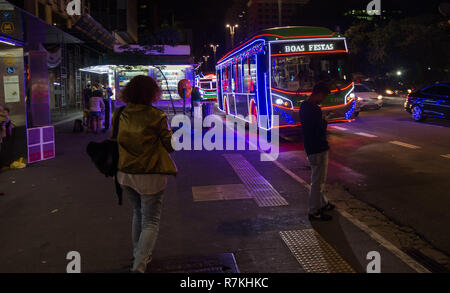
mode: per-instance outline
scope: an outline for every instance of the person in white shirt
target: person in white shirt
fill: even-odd
[[[92,96],[89,101],[89,105],[90,129],[97,134],[98,128],[102,129],[101,123],[102,119],[101,119],[105,110],[105,105],[103,99],[103,95],[102,91],[98,90],[94,91]]]

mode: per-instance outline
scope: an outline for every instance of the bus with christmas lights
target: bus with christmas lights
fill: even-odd
[[[195,85],[199,88],[202,99],[205,102],[210,102],[217,103],[217,79],[215,74],[210,74],[202,77],[198,77],[196,80],[197,84]]]
[[[314,27],[283,27],[264,30],[235,48],[218,61],[216,66],[217,76],[219,109],[229,115],[238,117],[249,117],[245,120],[250,123],[257,123],[260,128],[270,130],[275,127],[284,128],[300,126],[300,119],[299,115],[301,103],[311,95],[314,85],[320,81],[328,82],[332,87],[332,93],[321,106],[324,113],[329,114],[330,122],[340,122],[353,121],[359,112],[354,92],[354,85],[348,63],[349,51],[344,37],[326,28]],[[279,115],[279,125],[272,125],[274,115]],[[262,116],[269,117],[261,120]]]

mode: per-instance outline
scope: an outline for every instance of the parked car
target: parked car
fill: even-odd
[[[359,107],[362,110],[370,108],[380,109],[383,105],[383,96],[378,94],[376,91],[371,89],[367,86],[363,84],[355,84],[354,94],[357,99]]]
[[[412,115],[413,119],[419,122],[424,120],[428,117],[450,119],[450,82],[446,82],[428,86],[420,90],[413,92],[408,95],[405,105],[405,110]]]

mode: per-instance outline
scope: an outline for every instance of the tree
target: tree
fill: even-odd
[[[390,71],[402,69],[408,73],[407,78],[411,81],[417,83],[431,82],[448,78],[448,71],[450,67],[449,38],[450,24],[434,15],[424,15],[419,17],[390,20],[386,23],[370,23],[364,22],[355,24],[348,29],[346,33],[355,65],[358,70],[367,74],[385,74]]]

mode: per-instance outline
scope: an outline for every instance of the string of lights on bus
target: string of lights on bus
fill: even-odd
[[[320,81],[326,81],[334,88],[322,107],[324,113],[330,115],[330,122],[340,122],[353,121],[358,113],[356,98],[353,93],[354,85],[347,64],[349,52],[345,38],[325,28],[315,27],[282,27],[263,31],[254,37],[243,43],[220,59],[216,67],[218,99],[219,109],[229,115],[236,116],[250,117],[246,121],[250,123],[256,122],[260,128],[269,130],[275,127],[295,127],[300,125],[299,111],[301,103],[310,95],[315,84]],[[273,115],[279,115],[280,126],[272,125]],[[269,117],[262,121],[261,116]],[[250,122],[252,116],[256,120]]]

